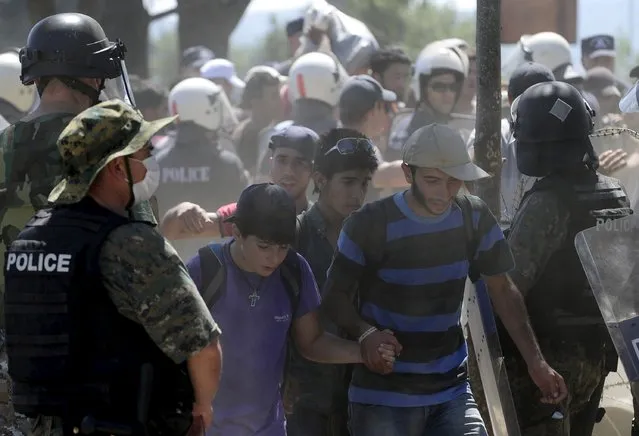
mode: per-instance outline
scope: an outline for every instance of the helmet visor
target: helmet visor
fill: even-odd
[[[120,75],[117,77],[105,80],[104,84],[104,88],[101,93],[101,100],[120,99],[135,109],[135,101],[126,66],[125,61],[121,58],[119,61]]]

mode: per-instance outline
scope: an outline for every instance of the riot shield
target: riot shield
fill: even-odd
[[[575,239],[575,247],[600,310],[636,398],[639,393],[637,386],[639,378],[639,218],[636,214],[630,216],[616,220],[598,221],[596,226],[578,233]]]
[[[473,344],[477,363],[494,436],[519,436],[520,432],[515,408],[509,383],[491,302],[484,280],[479,280],[474,284],[467,279],[465,293],[465,309],[464,314]]]

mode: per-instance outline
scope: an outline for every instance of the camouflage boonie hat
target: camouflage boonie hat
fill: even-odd
[[[62,160],[62,180],[51,192],[48,199],[50,203],[63,204],[75,203],[85,197],[91,185],[100,171],[111,161],[117,157],[130,155],[142,149],[157,132],[174,121],[176,117],[166,118],[150,122],[145,121],[140,113],[119,99],[113,99],[99,104],[84,111],[75,117],[60,134],[57,144]]]

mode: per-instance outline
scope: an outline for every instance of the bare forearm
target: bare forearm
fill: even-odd
[[[300,349],[301,354],[307,359],[315,362],[322,363],[339,364],[362,363],[362,359],[359,344],[356,342],[340,338],[329,333],[324,332],[311,343]]]
[[[502,321],[525,361],[529,364],[543,358],[537,341],[530,323],[524,300],[521,294],[510,280],[508,280],[499,294],[498,298],[492,298],[495,310]]]
[[[195,403],[203,405],[211,404],[218,390],[222,364],[222,358],[221,349],[218,340],[211,344],[188,360],[187,364],[191,381],[194,391]]]
[[[172,209],[165,214],[160,226],[160,230],[164,237],[170,240],[177,240],[188,239],[197,237],[208,238],[212,239],[221,237],[219,225],[219,219],[215,213],[209,213],[209,222],[204,223],[204,228],[199,232],[192,231],[179,219],[177,210]]]
[[[160,226],[160,230],[163,236],[168,239],[171,240],[179,239],[180,231],[180,223],[177,217],[177,211],[174,209],[170,209],[164,216],[161,221]]]
[[[325,297],[322,303],[322,310],[328,316],[331,321],[344,330],[353,338],[357,338],[372,326],[361,319],[355,308],[353,301],[353,297],[347,293],[340,291],[334,291],[328,293]]]

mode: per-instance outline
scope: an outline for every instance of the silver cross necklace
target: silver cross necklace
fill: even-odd
[[[260,297],[258,293],[263,282],[263,277],[260,277],[259,282],[255,286],[250,279],[250,278],[244,271],[240,271],[242,277],[248,286],[252,293],[249,294],[248,298],[250,302],[250,307],[255,307]]]

